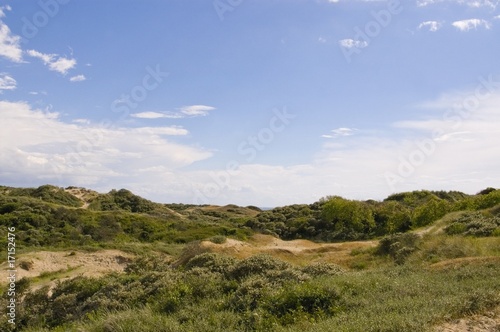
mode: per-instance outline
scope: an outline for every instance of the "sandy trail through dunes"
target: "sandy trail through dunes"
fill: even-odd
[[[117,250],[103,250],[94,252],[72,251],[43,251],[20,254],[16,256],[16,277],[19,281],[22,277],[39,278],[31,288],[35,289],[48,285],[53,288],[57,280],[61,281],[73,278],[78,276],[97,277],[104,275],[111,272],[122,272],[129,262],[133,259],[133,255]],[[3,276],[7,274],[7,270],[10,270],[6,261],[0,265]],[[2,278],[1,283],[6,282],[7,278]]]

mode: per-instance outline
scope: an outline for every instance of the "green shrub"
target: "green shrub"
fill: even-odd
[[[318,263],[314,263],[306,266],[302,268],[302,272],[303,272],[313,277],[322,276],[332,276],[341,275],[345,273],[345,271],[343,268],[336,264],[324,262],[320,262]]]
[[[164,257],[156,255],[147,255],[135,259],[130,263],[129,263],[125,269],[125,272],[139,274],[147,272],[158,271],[165,271],[171,268],[170,261],[166,260]]]
[[[273,271],[277,271],[284,270],[291,267],[289,263],[279,260],[267,254],[260,254],[242,260],[237,263],[232,270],[230,276],[236,279],[241,280],[253,275],[264,275],[269,272]]]
[[[197,267],[207,269],[212,272],[217,272],[226,275],[229,273],[237,261],[235,258],[226,255],[214,253],[203,253],[192,258],[187,262],[185,266],[186,270],[190,270]]]
[[[305,282],[307,283],[292,284],[282,288],[278,293],[272,294],[265,299],[265,309],[271,314],[277,317],[282,324],[289,324],[296,323],[298,319],[303,319],[308,317],[317,318],[333,314],[340,306],[341,298],[338,292],[330,283],[316,282]]]
[[[234,293],[230,296],[227,302],[226,307],[227,309],[239,312],[243,312],[255,310],[259,305],[263,297],[268,293],[272,292],[273,288],[267,279],[261,276],[254,276],[249,277],[241,283]]]
[[[463,213],[444,229],[445,232],[450,235],[455,235],[457,234],[475,236],[494,236],[500,232],[500,217],[497,216],[489,217],[480,212],[470,212],[466,213]]]
[[[414,233],[395,233],[397,234],[388,235],[381,239],[376,252],[380,255],[388,255],[394,259],[397,264],[403,264],[408,256],[416,250],[420,239],[420,236]]]
[[[222,244],[226,242],[227,240],[226,236],[222,235],[216,235],[212,237],[211,236],[210,241],[213,243],[218,244]]]

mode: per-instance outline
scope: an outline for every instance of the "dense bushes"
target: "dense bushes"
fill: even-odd
[[[243,208],[232,205],[217,207],[154,203],[138,196],[125,189],[113,190],[106,194],[93,193],[89,196],[90,204],[87,209],[76,209],[72,207],[81,205],[81,201],[61,188],[50,186],[43,186],[35,189],[23,189],[0,187],[0,225],[15,227],[18,231],[19,243],[25,246],[56,246],[93,245],[104,242],[138,241],[143,242],[161,241],[183,243],[210,238],[216,243],[222,243],[227,236],[243,238],[252,234],[251,230],[273,235],[288,240],[301,238],[320,241],[360,240],[407,231],[411,229],[428,225],[452,211],[473,211],[491,208],[500,205],[500,190],[488,188],[475,195],[468,195],[453,191],[416,191],[391,195],[382,202],[348,200],[337,196],[327,197],[313,204],[299,204],[281,207],[268,211],[261,211],[255,207]],[[449,232],[458,232],[466,227],[468,234],[496,234],[495,226],[482,219],[479,224],[466,226],[463,222],[455,224]],[[0,236],[5,232],[0,228]]]
[[[437,322],[471,313],[482,312],[500,304],[499,264],[492,264],[455,266],[447,269],[418,269],[408,265],[360,272],[346,272],[335,266],[322,263],[300,268],[263,256],[237,260],[219,254],[205,253],[190,260],[186,265],[174,268],[161,258],[151,256],[133,263],[125,274],[113,274],[98,279],[80,277],[58,284],[49,296],[47,287],[28,294],[20,300],[18,308],[18,331],[79,331],[99,332],[110,331],[294,331],[424,331]],[[282,278],[281,274],[290,272],[308,274],[306,279]],[[398,241],[410,246],[413,240],[399,237]],[[5,321],[0,321],[0,330],[8,331]],[[264,269],[255,268],[256,262],[264,262]],[[250,273],[244,276],[240,274],[242,267]],[[2,307],[6,299],[4,295],[0,300]]]
[[[453,235],[458,234],[476,236],[500,236],[500,217],[494,216],[487,217],[483,213],[479,212],[474,212],[470,213],[465,213],[460,216],[444,229],[447,234]]]
[[[161,213],[162,210],[156,207],[148,213],[136,213],[124,210],[134,210],[147,209],[148,204],[125,191],[117,191],[115,195],[121,199],[120,208],[109,208],[113,211],[97,211],[90,209],[76,209],[66,206],[53,204],[30,196],[11,196],[15,193],[9,191],[8,195],[0,193],[0,244],[5,244],[7,227],[15,227],[17,244],[23,247],[35,247],[48,246],[59,247],[93,245],[108,243],[120,243],[133,241],[144,242],[164,241],[170,243],[186,243],[196,240],[201,240],[213,237],[216,242],[229,235],[243,238],[253,233],[239,224],[234,224],[230,221],[221,219],[216,222],[204,220],[203,215],[198,218],[196,223]],[[144,202],[137,205],[133,202]]]
[[[488,188],[475,195],[468,195],[455,191],[417,191],[395,194],[390,196],[381,202],[370,200],[365,202],[361,201],[348,200],[337,196],[327,197],[313,204],[291,205],[263,212],[246,222],[246,226],[258,231],[288,240],[302,238],[319,241],[355,240],[372,238],[378,236],[403,232],[416,228],[426,226],[433,223],[452,211],[473,211],[495,207],[500,204],[500,190]]]
[[[79,277],[59,283],[49,295],[47,287],[28,293],[18,306],[20,319],[17,327],[39,326],[54,327],[83,319],[97,313],[120,311],[148,307],[155,313],[166,315],[180,314],[188,308],[218,299],[220,305],[212,310],[235,312],[244,315],[250,311],[261,312],[268,322],[291,323],[296,315],[303,316],[318,317],[331,315],[339,297],[332,286],[315,283],[314,278],[321,276],[333,276],[342,274],[343,270],[335,265],[323,263],[305,267],[301,269],[267,255],[259,255],[240,260],[224,255],[212,253],[204,253],[190,259],[186,264],[175,268],[165,260],[154,256],[142,257],[131,263],[124,274],[115,274],[100,278]],[[240,325],[244,326],[248,317],[241,317]]]

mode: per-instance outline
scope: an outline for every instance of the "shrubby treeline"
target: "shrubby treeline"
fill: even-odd
[[[485,235],[495,235],[499,233],[497,219],[490,219],[495,215],[499,215],[500,211],[494,209],[500,202],[500,191],[490,187],[473,196],[454,191],[416,191],[391,195],[382,201],[364,201],[350,200],[337,196],[326,197],[312,204],[300,204],[274,208],[265,212],[254,206],[242,207],[231,205],[220,207],[206,205],[170,204],[155,203],[122,189],[103,194],[87,191],[84,201],[69,192],[73,187],[67,189],[46,185],[38,188],[14,188],[0,186],[0,226],[16,227],[18,241],[23,247],[100,245],[107,242],[121,243],[138,241],[143,242],[161,241],[171,243],[185,243],[217,236],[233,236],[244,238],[256,231],[277,236],[285,240],[298,239],[308,239],[318,241],[360,240],[403,232],[430,224],[452,211],[482,211],[481,216],[475,215],[464,221],[457,221],[447,229],[448,234]],[[6,241],[4,235],[6,227],[0,227],[0,245]]]
[[[244,237],[250,235],[251,231],[244,228],[238,220],[239,213],[218,213],[214,211],[204,211],[198,208],[178,213],[163,204],[155,203],[137,196],[126,190],[113,190],[106,194],[97,194],[92,197],[86,208],[82,208],[83,202],[61,188],[46,185],[35,189],[22,189],[6,187],[0,187],[0,225],[5,227],[0,228],[0,245],[6,241],[6,227],[16,227],[17,244],[22,247],[32,247],[47,246],[58,247],[96,245],[101,245],[107,242],[121,243],[132,242],[151,242],[160,241],[170,243],[184,243],[208,238],[217,235]]]
[[[300,238],[321,241],[352,240],[359,240],[408,231],[408,230],[428,225],[450,212],[457,211],[474,211],[488,209],[500,204],[500,190],[488,188],[475,195],[469,195],[454,191],[416,191],[391,195],[381,202],[371,200],[367,201],[349,200],[338,196],[326,197],[317,202],[308,205],[304,204],[279,207],[269,211],[265,211],[248,221],[246,225],[257,231],[275,235],[287,240]],[[487,219],[494,215],[483,215]]]

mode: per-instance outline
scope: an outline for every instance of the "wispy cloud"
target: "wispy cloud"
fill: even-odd
[[[209,112],[216,109],[215,107],[203,105],[194,105],[190,106],[185,106],[180,108],[178,112],[156,112],[152,111],[142,112],[131,114],[132,117],[146,119],[156,119],[163,118],[176,119],[188,117],[192,117],[207,116]]]
[[[149,119],[168,118],[180,118],[183,116],[177,115],[179,116],[175,116],[175,114],[169,115],[168,113],[164,113],[156,112],[148,111],[150,112],[143,112],[131,114],[132,117],[145,119]]]
[[[201,105],[194,105],[190,106],[185,106],[180,109],[181,113],[187,116],[204,116],[208,115],[210,111],[215,110],[215,108],[211,106]]]
[[[460,5],[464,5],[473,8],[478,8],[487,7],[495,9],[499,4],[500,2],[499,0],[417,0],[417,5],[422,7],[435,4],[440,3],[446,2],[453,3]]]
[[[481,19],[473,18],[475,19],[469,19],[457,21],[453,22],[452,25],[456,28],[461,31],[468,31],[472,29],[477,29],[478,27],[482,27],[486,29],[490,29],[491,25],[488,21]]]
[[[334,129],[328,134],[322,135],[323,138],[333,138],[349,136],[353,135],[355,131],[355,129],[354,129],[342,127],[340,128]]]
[[[0,92],[1,94],[3,90],[12,90],[16,89],[17,85],[17,83],[15,79],[8,75],[4,73],[0,73]]]
[[[351,39],[341,39],[343,40],[339,40],[339,44],[341,47],[348,48],[364,48],[368,46],[368,42]]]
[[[72,82],[78,82],[85,81],[86,79],[86,78],[82,73],[81,75],[77,75],[70,78],[69,80]]]
[[[156,135],[177,136],[181,136],[186,135],[190,132],[184,128],[179,126],[170,126],[168,127],[143,127],[132,129],[130,129],[132,132],[141,134]]]
[[[21,38],[13,34],[8,26],[0,20],[0,56],[4,57],[12,61],[17,63],[22,62],[22,50],[20,44]],[[0,17],[6,16],[3,11],[4,10],[0,10]],[[1,8],[6,8],[5,6]]]
[[[10,11],[11,9],[12,8],[8,5],[4,5],[6,6],[0,6],[0,18],[5,17],[5,12],[3,11]]]
[[[437,21],[426,21],[419,24],[418,29],[426,29],[431,32],[435,32],[442,28],[442,23],[441,23]]]
[[[26,53],[30,56],[40,59],[44,64],[48,66],[49,70],[56,71],[64,75],[66,75],[68,71],[76,66],[77,62],[74,58],[68,58],[54,54],[46,54],[39,52],[35,50],[28,50]]]

